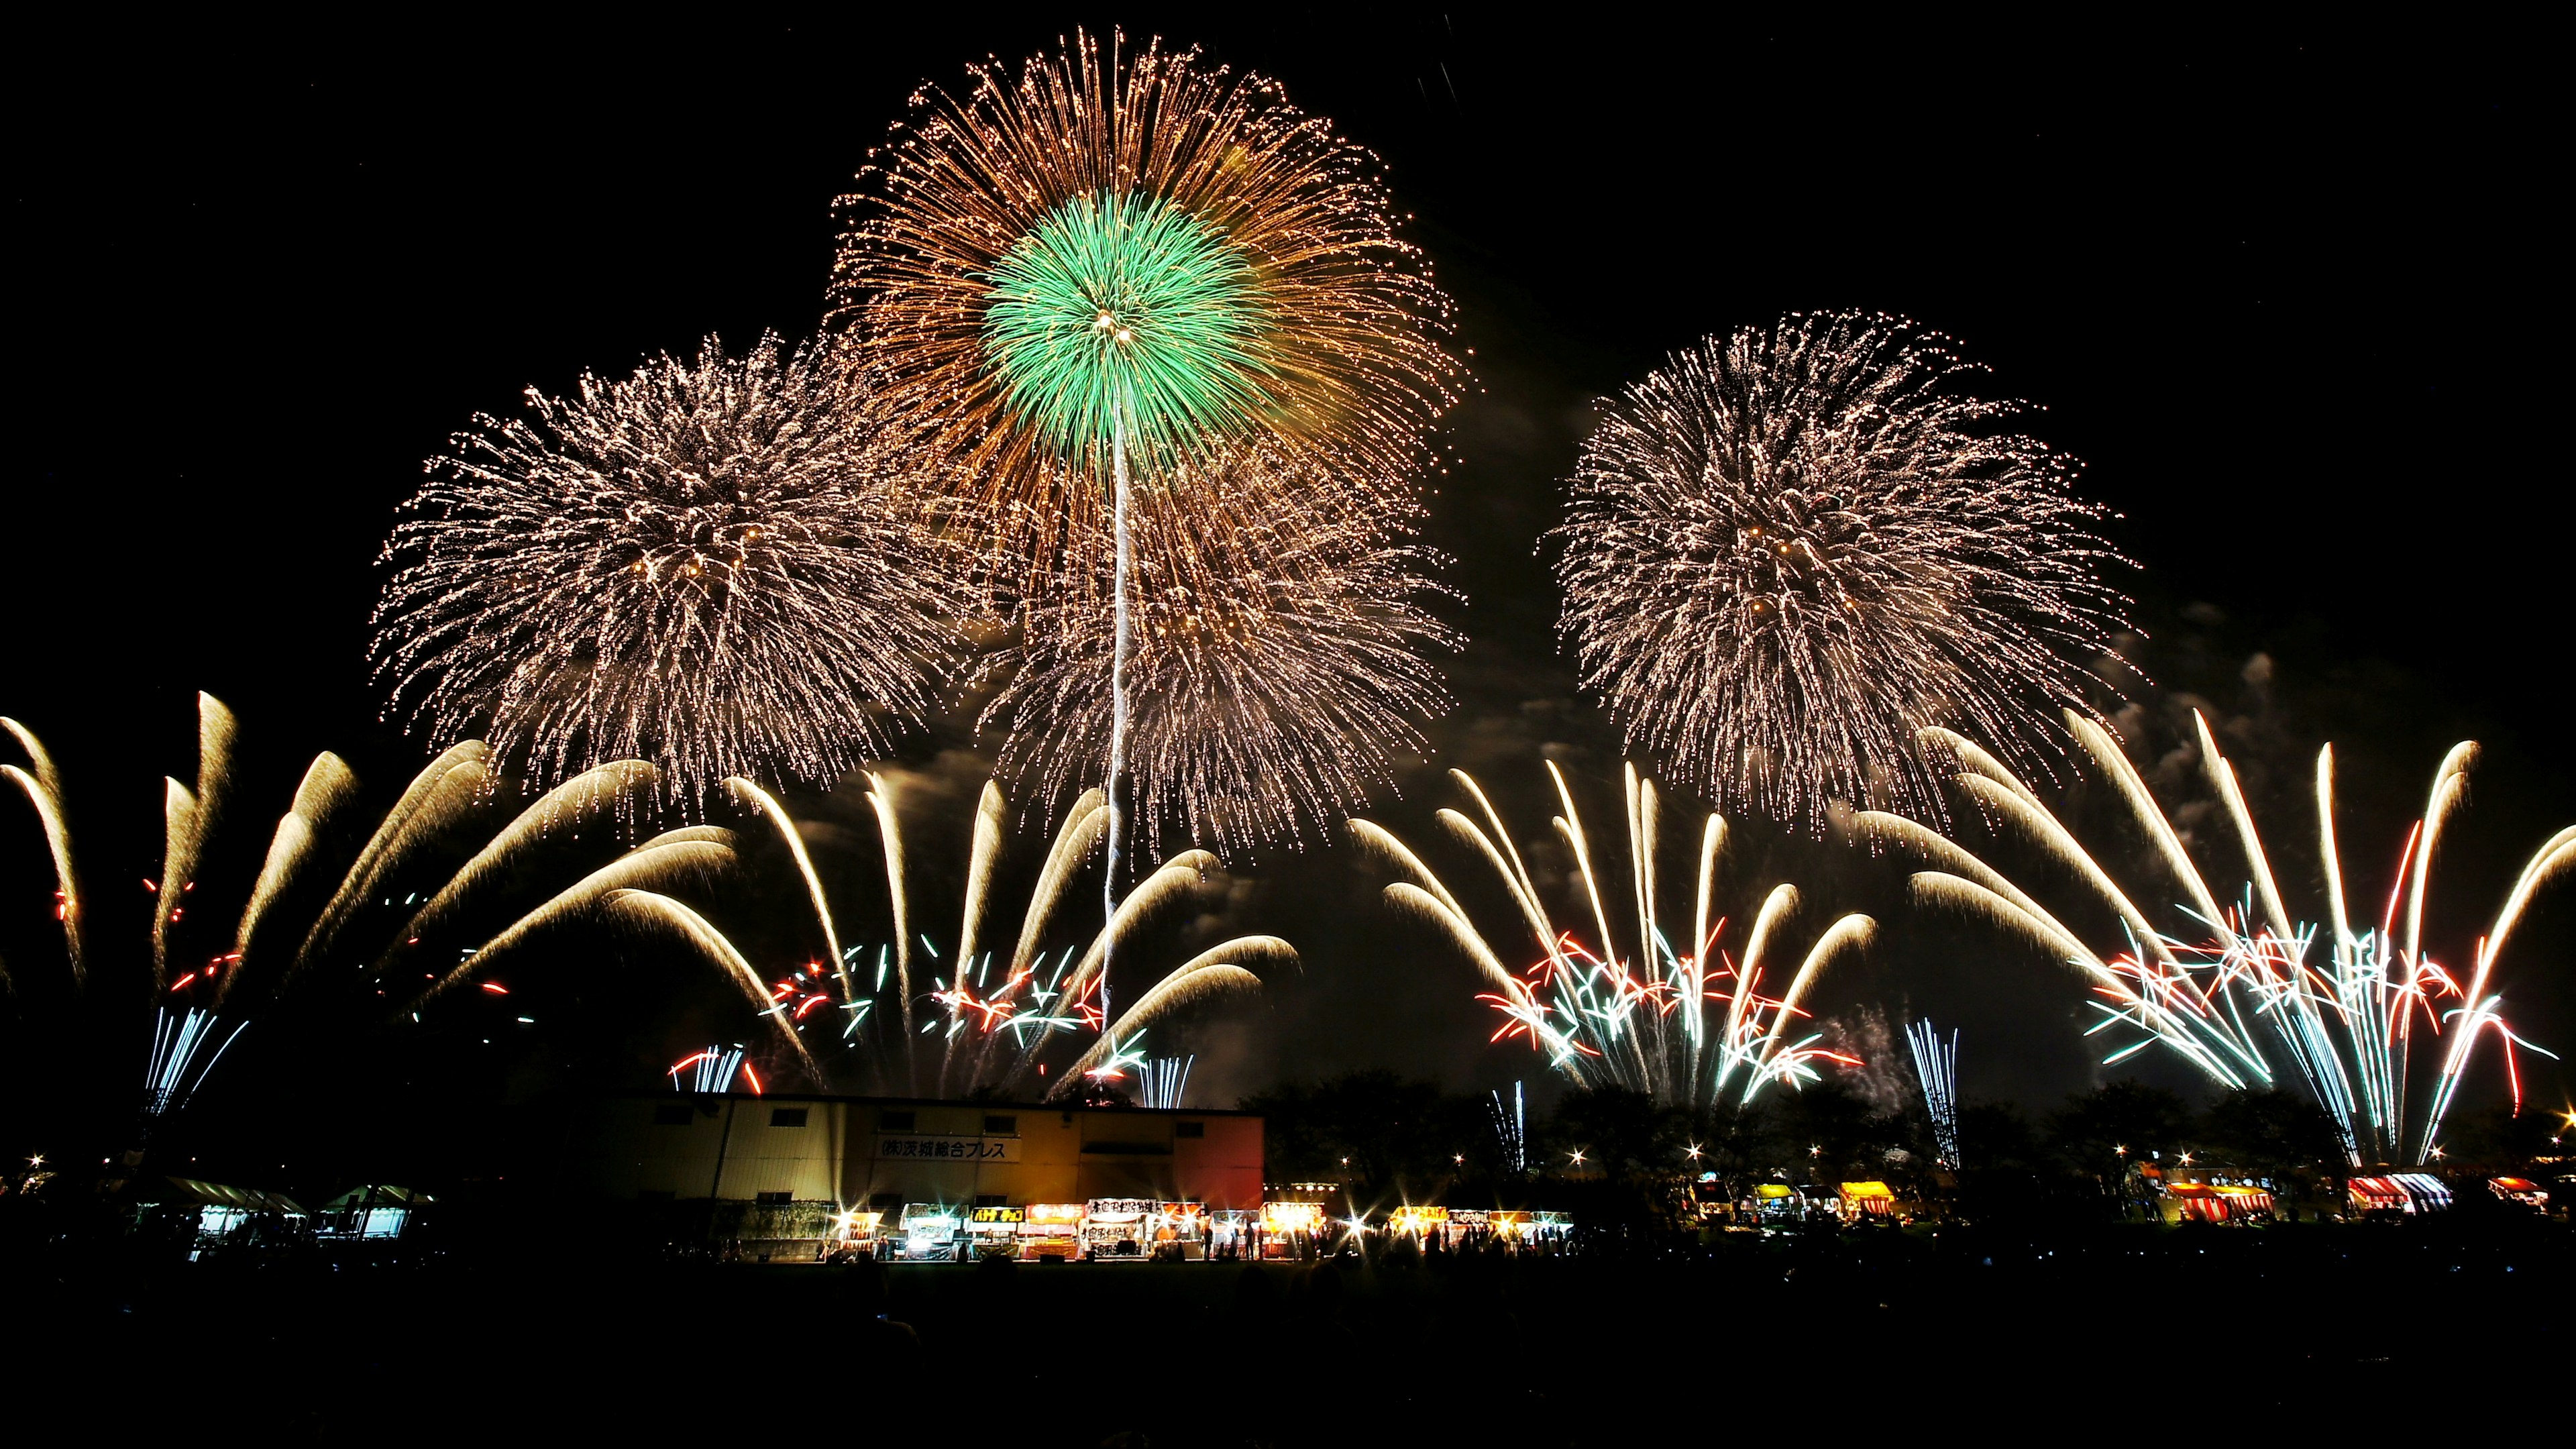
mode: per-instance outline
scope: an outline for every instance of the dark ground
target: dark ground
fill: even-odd
[[[1214,1264],[858,1268],[667,1265],[590,1257],[569,1233],[542,1259],[422,1268],[42,1266],[22,1259],[7,1270],[6,1316],[31,1342],[13,1357],[12,1421],[60,1409],[80,1437],[214,1430],[282,1445],[501,1442],[797,1444],[835,1441],[1029,1445],[1614,1444],[1677,1429],[1681,1441],[1913,1436],[2030,1424],[2057,1434],[2235,1432],[2272,1423],[2320,1434],[2427,1417],[2520,1440],[2563,1415],[2571,1231],[2533,1218],[2463,1212],[2397,1226],[1873,1232],[1722,1242],[1714,1253],[1501,1262],[1453,1258],[1315,1270]],[[876,1283],[917,1338],[876,1319]]]

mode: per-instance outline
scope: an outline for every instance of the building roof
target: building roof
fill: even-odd
[[[172,1191],[156,1201],[194,1202],[204,1205],[236,1208],[248,1211],[267,1211],[303,1216],[306,1211],[282,1194],[256,1189],[248,1189],[174,1176],[165,1179]]]

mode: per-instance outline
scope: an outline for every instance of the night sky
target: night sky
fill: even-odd
[[[2533,846],[2576,815],[2569,756],[2563,453],[2548,442],[2563,367],[2540,214],[2563,166],[2527,35],[1823,27],[1582,20],[1581,29],[1394,11],[1068,14],[1024,22],[938,24],[931,20],[713,29],[501,26],[125,28],[29,34],[10,83],[16,446],[9,451],[0,708],[48,736],[70,776],[93,879],[119,887],[157,869],[159,775],[190,773],[193,690],[223,696],[244,721],[243,818],[263,834],[313,750],[333,747],[390,792],[426,755],[382,723],[363,657],[378,545],[426,457],[474,414],[699,341],[814,332],[834,239],[831,205],[920,81],[955,84],[971,58],[1032,54],[1078,23],[1205,44],[1380,152],[1459,315],[1480,385],[1452,419],[1464,466],[1435,501],[1429,539],[1455,557],[1458,710],[1432,730],[1442,752],[1373,813],[1463,882],[1481,870],[1432,834],[1451,763],[1487,781],[1526,843],[1546,833],[1540,755],[1564,762],[1599,827],[1615,822],[1619,743],[1553,646],[1557,598],[1539,550],[1596,399],[1700,336],[1799,310],[1861,306],[1914,316],[1994,368],[1990,389],[2045,405],[2030,429],[2087,460],[2145,630],[2127,726],[2140,759],[2163,759],[2196,702],[2224,725],[2296,916],[2321,915],[2305,779],[2317,745],[2337,742],[2347,869],[2374,899],[2444,748],[2473,736],[2489,750],[2437,878],[2433,937],[2458,961]],[[1242,861],[1216,927],[1286,934],[1308,958],[1260,1007],[1211,1016],[1190,1032],[1208,1102],[1296,1074],[1380,1064],[1475,1087],[1543,1074],[1525,1047],[1494,1046],[1466,964],[1377,903],[1382,874],[1338,847]],[[1890,941],[1818,1002],[1833,1029],[1866,1040],[1865,1010],[1962,1026],[1965,1094],[2044,1102],[2096,1080],[2072,975],[1991,934],[1908,914],[1899,864],[1748,821],[1728,900],[1739,918],[1784,873],[1830,908],[1872,909]],[[2543,1046],[2575,1047],[2576,898],[2561,889],[2505,962],[2508,1016]],[[0,806],[0,953],[19,971],[59,959],[40,842],[22,805]],[[924,884],[954,925],[941,870],[963,838],[936,794],[979,778],[955,729],[914,751]],[[828,828],[863,807],[809,799],[829,869],[860,883],[872,865]],[[685,1003],[669,1040],[743,1028]],[[2153,774],[2167,802],[2194,796],[2183,760]],[[2565,1096],[2556,1064],[2526,1061],[2539,1101]],[[865,898],[850,885],[843,932],[864,938]],[[761,910],[741,903],[727,923],[758,942]]]

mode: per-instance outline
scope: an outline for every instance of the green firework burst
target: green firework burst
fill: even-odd
[[[1258,276],[1250,261],[1219,229],[1177,205],[1129,193],[1072,197],[1049,213],[1000,260],[991,274],[983,326],[984,355],[1005,386],[1009,404],[1062,458],[1102,458],[1123,411],[1130,449],[1160,460],[1188,456],[1212,441],[1238,436],[1269,409],[1264,338],[1269,329]]]

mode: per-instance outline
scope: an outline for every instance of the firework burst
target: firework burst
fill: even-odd
[[[1404,541],[1402,512],[1348,510],[1295,532],[1248,528],[1208,535],[1166,495],[1141,500],[1134,519],[1133,645],[1123,667],[1130,698],[1129,739],[1140,840],[1153,842],[1167,825],[1186,825],[1218,847],[1304,839],[1391,782],[1400,754],[1428,752],[1417,722],[1443,712],[1450,697],[1428,654],[1456,647],[1456,637],[1415,602],[1435,589],[1424,576],[1437,559]],[[1104,774],[1116,720],[1110,680],[1115,581],[1106,565],[1070,574],[1024,606],[1018,643],[993,659],[1003,684],[983,718],[1003,732],[999,770],[1059,806]],[[1217,503],[1236,498],[1252,509],[1266,471],[1295,465],[1249,456],[1192,485]]]
[[[1443,348],[1451,309],[1416,248],[1401,240],[1376,158],[1289,104],[1276,82],[1208,65],[1195,51],[1127,50],[1078,34],[1065,50],[1010,69],[996,62],[974,67],[963,99],[930,87],[842,204],[847,223],[833,281],[834,312],[892,407],[925,418],[983,502],[995,556],[1041,571],[1066,540],[1067,522],[1099,516],[1119,451],[1148,487],[1190,491],[1176,464],[1256,441],[1325,455],[1343,486],[1395,487],[1428,459],[1427,431],[1452,399],[1458,368]],[[1294,527],[1310,477],[1283,477],[1269,526]],[[1200,519],[1221,529],[1240,521],[1203,508]]]
[[[1918,727],[1955,724],[1974,730],[2024,768],[2058,749],[2047,712],[2060,705],[2083,707],[2126,602],[2100,579],[2104,564],[2126,562],[2089,529],[2101,511],[2070,493],[2077,464],[2038,441],[1996,426],[2020,408],[1962,395],[1949,383],[1970,368],[1938,337],[1895,318],[1847,313],[1800,317],[1702,342],[1613,401],[1582,453],[1556,572],[1567,596],[1560,631],[1577,645],[1586,686],[1603,694],[1632,744],[1661,754],[1714,800],[1820,828],[1833,799],[1938,811],[1941,792],[1915,747]]]
[[[728,358],[711,338],[693,364],[661,356],[624,380],[585,376],[571,399],[529,392],[530,420],[478,419],[479,431],[458,435],[386,545],[385,561],[398,566],[376,614],[375,668],[401,706],[443,742],[479,730],[504,759],[525,759],[532,775],[553,781],[609,758],[634,755],[659,762],[670,787],[689,800],[731,773],[776,773],[827,785],[858,760],[879,755],[934,704],[953,636],[944,612],[944,548],[918,521],[919,467],[911,438],[871,396],[767,336],[745,358]]]

